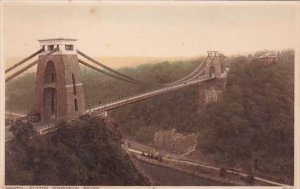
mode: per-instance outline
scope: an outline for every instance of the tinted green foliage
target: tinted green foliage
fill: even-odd
[[[27,73],[25,75],[10,81],[5,86],[5,91],[6,89],[5,95],[6,111],[14,111],[21,112],[19,111],[25,112],[32,108],[32,106],[34,99],[34,95],[35,77],[35,73]]]
[[[27,144],[30,140],[32,138],[36,136],[37,134],[36,130],[34,128],[31,124],[27,123],[23,123],[22,121],[18,120],[9,128],[9,131],[11,131],[17,142],[21,144]]]
[[[139,87],[139,85],[135,85],[111,78],[100,73],[89,69],[82,72],[82,75],[86,100],[88,107],[91,107],[98,104],[125,97],[148,91],[152,89],[156,89],[160,87],[160,84],[167,83],[171,82],[184,76],[191,72],[201,61],[203,58],[192,61],[186,62],[164,62],[156,64],[143,64],[138,66],[134,68],[122,68],[118,70],[125,74],[142,81],[146,84]]]
[[[293,161],[294,121],[294,52],[290,50],[281,51],[278,65],[268,65],[257,62],[256,58],[262,53],[260,52],[247,57],[242,56],[227,58],[227,65],[231,67],[228,77],[227,86],[224,92],[224,99],[216,103],[210,104],[206,110],[200,115],[197,111],[198,90],[196,86],[169,93],[115,110],[109,114],[120,123],[122,132],[127,136],[143,142],[148,142],[152,139],[154,132],[158,130],[175,128],[181,132],[199,132],[198,148],[205,153],[213,154],[216,162],[229,167],[233,166],[258,172],[275,173],[289,175],[293,175]],[[127,96],[159,87],[159,83],[167,83],[175,80],[189,73],[199,64],[201,60],[196,60],[191,62],[163,63],[152,65],[142,65],[135,68],[124,68],[119,71],[148,83],[148,86],[137,86],[109,78],[95,71],[87,70],[82,72],[86,100],[89,107],[121,97]],[[23,98],[21,93],[15,92],[14,96],[8,93],[15,89],[15,83],[7,90],[8,101],[15,106],[26,103],[18,99],[32,99],[31,93],[24,86],[25,79],[16,79],[19,89],[26,93]]]
[[[273,173],[293,174],[293,170],[294,118],[294,51],[282,51],[280,58],[279,63],[275,65],[269,65],[258,62],[255,58],[250,62],[245,58],[240,58],[232,65],[231,70],[228,76],[228,81],[223,100],[217,103],[211,104],[200,117],[199,124],[202,128],[198,142],[198,148],[204,152],[214,154],[215,160],[228,166],[236,166],[260,172]]]
[[[129,105],[119,109],[114,110],[111,116],[119,122],[121,126],[122,132],[126,135],[135,139],[141,142],[149,142],[153,137],[154,132],[158,130],[168,130],[174,128],[178,131],[183,132],[192,132],[198,130],[195,126],[197,122],[199,115],[197,111],[198,90],[197,87],[189,87],[176,91],[165,94],[137,103]]]
[[[125,151],[121,149],[119,141],[114,138],[112,132],[106,128],[106,121],[102,119],[87,116],[83,116],[79,120],[69,123],[61,120],[58,124],[58,130],[51,134],[36,137],[23,143],[19,140],[14,140],[10,142],[6,148],[6,184],[11,185],[145,185],[149,183],[137,172]],[[31,131],[27,124],[23,124],[23,126]],[[22,128],[14,128],[17,130]]]
[[[96,71],[86,68],[82,69],[82,79],[86,102],[86,108],[90,108],[96,105],[123,97],[158,88],[159,84],[171,82],[182,77],[190,72],[200,63],[203,58],[199,58],[191,61],[185,62],[179,61],[170,63],[168,62],[164,62],[156,64],[146,64],[140,65],[134,68],[122,68],[117,71],[121,72],[146,83],[144,86],[135,85],[118,80],[104,75]],[[32,107],[34,99],[35,73],[28,73],[23,76],[15,78],[6,84],[6,110],[19,112],[20,111],[28,112]]]
[[[128,137],[132,137],[137,140],[143,142],[148,142],[152,140],[154,132],[160,129],[166,129],[177,128],[177,130],[184,132],[190,132],[196,130],[193,126],[196,120],[192,118],[197,116],[197,104],[194,103],[197,99],[197,88],[192,87],[175,92],[163,95],[144,101],[121,108],[112,112],[110,115],[120,123],[122,132]],[[148,84],[145,86],[138,86],[111,79],[101,75],[97,72],[91,71],[89,73],[83,74],[83,78],[86,84],[85,87],[87,103],[90,104],[96,104],[99,102],[104,102],[122,97],[124,97],[159,88],[161,83],[168,83],[176,80],[188,74],[199,65],[202,59],[186,62],[175,62],[171,63],[165,62],[157,64],[146,64],[138,66],[135,68],[124,68],[120,70],[121,72],[143,81]],[[88,91],[93,91],[92,93]]]
[[[152,139],[154,132],[160,129],[168,129],[175,128],[182,132],[188,132],[195,131],[194,125],[198,116],[197,113],[197,87],[191,87],[173,92],[129,106],[113,112],[112,116],[121,123],[122,127],[121,129],[126,136],[133,137],[139,141],[148,142]],[[82,69],[82,77],[86,102],[86,108],[88,109],[96,105],[143,92],[162,87],[160,84],[172,82],[188,74],[199,65],[203,58],[200,58],[185,62],[164,62],[156,64],[146,64],[140,65],[134,68],[123,68],[118,71],[147,83],[144,87],[117,80],[90,69]],[[33,73],[14,80],[7,84],[6,100],[7,108],[14,111],[25,111],[30,109],[33,103],[34,77]],[[14,90],[19,91],[14,93]],[[25,99],[21,101],[18,99]]]

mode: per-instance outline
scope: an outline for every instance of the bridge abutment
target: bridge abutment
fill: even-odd
[[[198,107],[198,111],[199,113],[203,111],[207,106],[209,103],[220,101],[223,97],[223,95],[226,84],[227,79],[225,78],[221,79],[217,79],[209,82],[210,83],[204,84],[200,84],[199,87],[199,94]]]

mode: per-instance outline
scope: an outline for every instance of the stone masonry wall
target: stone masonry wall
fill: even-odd
[[[174,153],[180,154],[185,153],[188,149],[196,144],[197,136],[197,134],[195,133],[184,135],[181,133],[176,132],[175,128],[171,130],[165,131],[159,131],[154,134],[153,140],[151,143],[152,146],[160,148],[168,151]]]

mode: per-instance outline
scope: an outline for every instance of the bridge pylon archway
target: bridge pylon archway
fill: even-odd
[[[38,64],[36,76],[35,97],[35,110],[40,114],[41,120],[48,120],[58,118],[62,118],[73,119],[85,113],[85,102],[83,88],[81,80],[80,69],[77,54],[74,46],[76,41],[75,39],[66,39],[61,38],[57,39],[53,39],[39,40],[41,46],[44,51],[38,56]],[[48,53],[56,49],[56,51],[48,56]]]
[[[44,119],[55,119],[57,116],[57,92],[56,88],[49,87],[44,89],[43,100],[43,104],[44,110],[43,115]]]
[[[215,67],[214,66],[210,66],[209,71],[209,77],[211,78],[215,78]]]
[[[221,78],[223,73],[225,72],[224,66],[222,62],[224,55],[221,54],[217,51],[207,51],[208,55],[208,57],[210,61],[207,61],[207,64],[205,68],[205,76],[211,78]]]

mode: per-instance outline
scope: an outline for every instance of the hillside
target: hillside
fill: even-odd
[[[189,132],[199,132],[198,145],[197,149],[202,153],[214,158],[209,160],[220,166],[231,168],[235,168],[261,175],[272,175],[278,177],[282,181],[291,183],[293,179],[294,163],[293,157],[294,153],[294,54],[292,50],[281,51],[280,59],[278,63],[269,65],[258,62],[257,58],[261,52],[256,53],[254,56],[242,57],[235,57],[230,59],[230,70],[223,100],[210,104],[207,109],[200,114],[197,111],[198,92],[196,87],[191,87],[178,91],[162,95],[158,97],[127,106],[112,112],[111,116],[121,124],[123,133],[130,137],[142,142],[147,142],[151,141],[155,132],[159,130],[167,130],[173,128],[182,133]]]
[[[279,62],[275,65],[271,64],[262,64],[254,57],[252,60],[246,57],[241,57],[232,63],[231,70],[228,76],[228,80],[223,100],[217,103],[211,104],[199,117],[199,121],[197,125],[200,129],[198,141],[198,149],[205,154],[213,155],[215,161],[220,165],[227,167],[236,167],[259,174],[285,175],[293,178],[294,158],[294,51],[281,51]]]
[[[79,120],[68,122],[62,121],[58,122],[58,130],[50,134],[41,136],[36,135],[31,125],[19,122],[12,126],[12,131],[17,138],[9,142],[6,148],[5,156],[6,184],[11,185],[107,185],[111,186],[116,185],[149,185],[148,181],[139,173],[138,173],[126,152],[121,147],[120,141],[121,139],[115,127],[117,127],[116,123],[103,119],[86,116],[82,116]]]
[[[198,90],[197,86],[187,88],[169,93],[115,110],[109,113],[110,117],[120,123],[122,134],[126,136],[145,143],[151,141],[155,131],[162,130],[175,129],[180,132],[185,133],[195,132],[199,133],[198,148],[203,154],[210,154],[214,162],[225,167],[234,167],[259,174],[277,174],[292,177],[293,173],[294,125],[294,50],[285,50],[281,52],[279,62],[275,65],[268,65],[258,62],[257,57],[263,52],[258,52],[253,55],[228,57],[227,64],[231,69],[229,73],[223,100],[210,104],[206,110],[199,114],[197,105],[198,99]],[[101,103],[160,87],[162,83],[173,81],[189,73],[201,62],[201,58],[194,61],[140,65],[134,68],[123,68],[119,71],[146,82],[146,86],[138,86],[111,79],[89,69],[82,72],[87,109]],[[34,75],[28,75],[11,82],[7,86],[6,100],[7,108],[14,110],[27,110],[32,105],[33,97]]]

